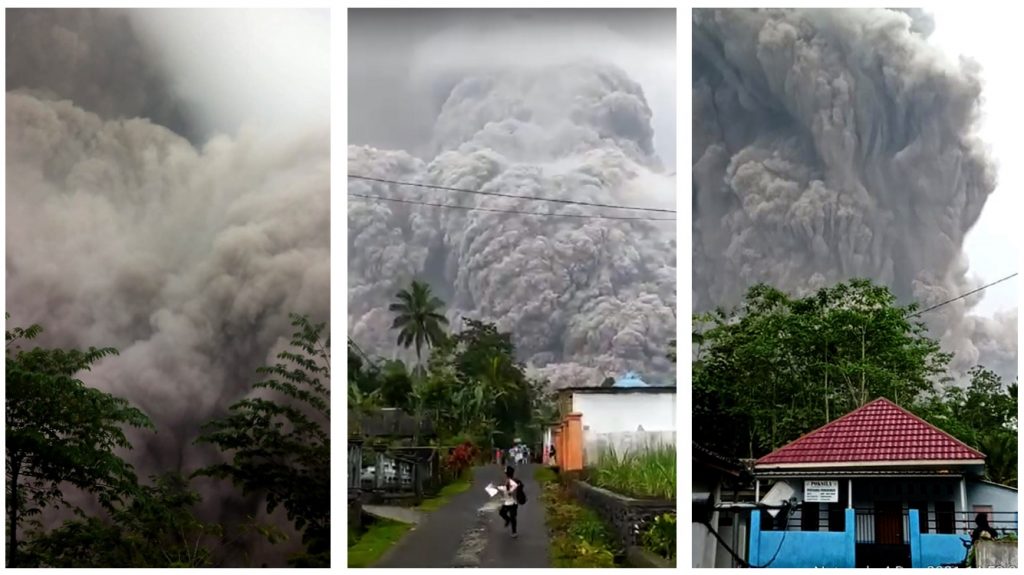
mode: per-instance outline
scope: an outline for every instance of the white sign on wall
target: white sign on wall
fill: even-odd
[[[838,502],[839,492],[838,480],[804,480],[804,496],[803,501],[809,503],[833,503]]]

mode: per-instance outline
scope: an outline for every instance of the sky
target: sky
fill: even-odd
[[[971,4],[951,4],[931,9],[935,19],[935,30],[929,40],[953,57],[968,56],[981,65],[984,82],[981,127],[978,135],[989,145],[998,166],[998,186],[990,196],[980,218],[967,236],[964,249],[970,260],[970,270],[984,285],[1018,271],[1018,255],[1020,251],[1020,215],[1024,210],[1019,191],[1024,183],[1021,163],[1017,158],[1019,143],[1019,92],[1013,84],[1019,81],[1020,57],[1011,50],[1007,50],[1007,39],[1017,35],[1014,18],[993,18],[991,12],[979,9]],[[1020,276],[987,289],[974,312],[984,315],[1017,307]]]
[[[519,62],[526,60],[548,62],[585,58],[594,53],[621,66],[642,88],[653,113],[655,147],[668,174],[675,171],[676,155],[676,24],[673,10],[560,9],[530,10],[443,10],[369,10],[349,10],[349,59],[348,63],[349,119],[349,143],[371,145],[382,148],[415,150],[431,134],[432,122],[440,106],[439,95],[448,93],[440,85],[426,86],[426,79],[443,76],[445,70],[465,69],[466,64],[500,61]],[[485,50],[472,50],[465,47],[487,45]]]

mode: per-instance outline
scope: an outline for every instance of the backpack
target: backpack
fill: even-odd
[[[527,501],[527,497],[524,490],[524,485],[522,481],[517,481],[518,487],[515,492],[515,498],[518,505],[524,505]]]

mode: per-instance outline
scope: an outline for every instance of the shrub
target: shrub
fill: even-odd
[[[603,568],[615,566],[615,554],[610,543],[611,538],[606,526],[595,512],[576,503],[571,497],[552,470],[541,469],[534,475],[543,488],[542,496],[546,509],[546,520],[551,536],[551,554],[554,567],[587,568]]]
[[[641,540],[644,548],[673,561],[676,556],[676,545],[677,527],[675,514],[665,513],[658,516],[648,524],[641,534]]]
[[[569,567],[584,568],[605,568],[614,567],[615,563],[614,554],[606,547],[599,544],[590,543],[584,540],[578,540],[573,547],[571,556],[567,558]]]
[[[575,539],[580,539],[592,544],[607,544],[609,538],[605,525],[596,514],[591,510],[574,506],[578,511],[576,518],[568,525],[568,532],[569,536]]]
[[[449,454],[445,461],[445,465],[455,477],[461,477],[465,471],[472,466],[478,454],[476,447],[472,444],[468,442],[463,442],[453,449]]]

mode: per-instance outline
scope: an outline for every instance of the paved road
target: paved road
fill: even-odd
[[[503,480],[502,468],[496,465],[475,467],[472,487],[466,492],[454,496],[448,504],[429,514],[381,559],[374,567],[399,568],[439,568],[462,567],[515,568],[549,567],[548,538],[544,522],[544,510],[540,500],[540,487],[532,477],[538,465],[525,465],[517,469],[517,476],[523,480],[528,498],[527,504],[519,508],[518,521],[519,538],[513,539],[498,515],[499,501],[488,497],[482,488],[490,482],[498,484]]]

